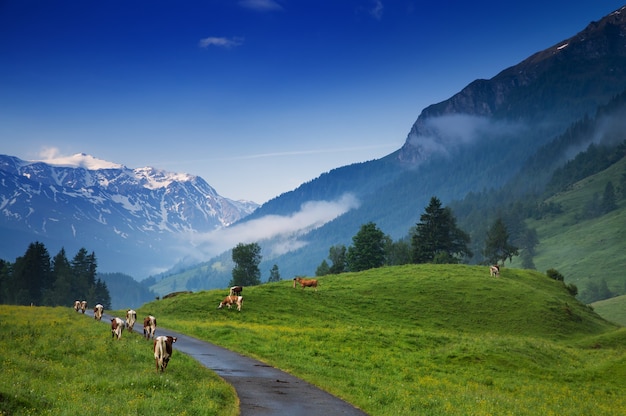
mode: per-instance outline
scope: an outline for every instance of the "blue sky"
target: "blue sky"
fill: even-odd
[[[0,152],[32,161],[82,152],[132,168],[148,166],[201,176],[223,196],[262,203],[336,167],[382,157],[402,147],[411,126],[425,106],[447,99],[476,78],[491,78],[500,71],[581,31],[586,25],[623,6],[619,1],[461,1],[357,0],[316,1],[300,0],[216,0],[194,1],[145,0],[68,1],[30,0],[0,0]]]

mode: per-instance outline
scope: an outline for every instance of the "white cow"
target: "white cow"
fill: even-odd
[[[111,319],[111,324],[112,338],[116,338],[119,340],[121,339],[124,326],[124,321],[120,318],[116,317]]]
[[[154,316],[150,315],[145,318],[144,317],[143,329],[144,337],[147,339],[154,338],[157,324],[156,319]]]
[[[154,339],[154,354],[156,369],[157,372],[161,371],[162,372],[166,369],[173,352],[172,344],[177,341],[177,337],[167,336],[160,336]]]
[[[103,305],[99,304],[96,304],[95,308],[94,306],[94,319],[100,321],[102,317],[103,313]]]
[[[128,311],[127,309],[126,320],[126,326],[132,333],[134,325],[136,321],[137,314],[135,310],[129,309]]]

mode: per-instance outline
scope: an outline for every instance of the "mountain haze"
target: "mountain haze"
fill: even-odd
[[[232,224],[255,209],[257,204],[244,201],[233,201],[221,196],[201,178],[192,175],[171,173],[149,167],[132,169],[83,154],[77,154],[70,158],[47,161],[25,161],[12,156],[0,155],[1,210],[0,221],[0,232],[9,238],[3,238],[1,257],[10,260],[22,254],[30,241],[41,240],[53,254],[62,247],[71,252],[83,247],[96,252],[101,271],[123,271],[143,278],[158,269],[169,268],[181,258],[180,241],[184,235],[195,232],[206,232]]]

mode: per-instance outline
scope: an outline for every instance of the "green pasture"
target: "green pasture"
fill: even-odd
[[[500,278],[491,278],[486,267],[455,265],[411,265],[322,277],[318,291],[292,287],[291,280],[245,288],[243,311],[216,308],[227,289],[185,294],[149,303],[139,308],[139,315],[154,314],[162,326],[190,334],[264,361],[302,378],[352,403],[372,415],[624,415],[626,409],[626,330],[606,321],[570,295],[562,284],[538,272],[504,268]]]
[[[605,280],[610,289],[618,293],[623,293],[626,283],[626,276],[623,271],[626,263],[626,252],[624,248],[624,235],[626,231],[626,199],[617,200],[619,209],[602,216],[591,219],[581,219],[582,209],[596,196],[602,196],[607,183],[611,181],[615,187],[619,185],[621,176],[626,169],[626,158],[602,171],[575,184],[568,190],[555,195],[546,201],[561,205],[563,212],[559,214],[554,214],[540,220],[528,220],[529,227],[535,229],[541,242],[536,248],[537,254],[533,260],[538,271],[544,272],[551,268],[555,268],[564,275],[566,283],[575,283],[580,292],[584,291],[588,282]],[[514,258],[513,265],[520,267],[521,258]]]
[[[120,341],[111,339],[110,325],[98,322],[86,315],[78,314],[71,308],[25,307],[0,305],[0,366],[2,373],[0,380],[0,415],[143,415],[150,416],[159,414],[176,415],[238,415],[238,401],[233,388],[212,372],[206,369],[194,360],[175,351],[170,365],[164,374],[156,373],[151,343],[138,334],[124,333]]]

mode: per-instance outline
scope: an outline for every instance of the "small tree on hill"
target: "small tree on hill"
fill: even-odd
[[[369,222],[361,227],[360,231],[353,237],[353,245],[348,250],[347,257],[348,267],[350,271],[362,271],[383,266],[385,262],[385,247],[388,240],[385,235],[373,222]]]
[[[281,279],[280,273],[277,265],[275,264],[274,264],[270,271],[270,275],[268,279],[268,283],[275,282],[279,282]]]
[[[491,264],[496,264],[502,260],[503,264],[506,259],[512,260],[512,257],[518,255],[518,248],[509,243],[509,234],[506,226],[500,217],[498,218],[487,232],[487,236],[483,253],[484,258]]]
[[[347,269],[347,260],[346,256],[347,250],[344,245],[336,245],[330,247],[329,252],[329,259],[332,263],[329,268],[328,274],[339,274],[345,272]]]
[[[232,259],[235,265],[232,271],[232,278],[229,285],[252,286],[258,285],[261,283],[260,278],[260,272],[259,265],[261,260],[260,247],[257,243],[244,244],[240,242],[232,251]]]

